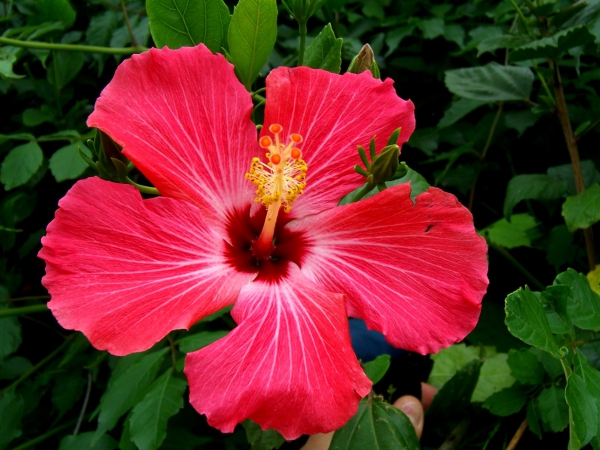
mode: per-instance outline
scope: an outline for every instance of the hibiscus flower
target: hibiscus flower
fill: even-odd
[[[363,318],[370,328],[381,331],[392,345],[422,353],[435,352],[460,340],[475,326],[487,283],[486,245],[474,230],[471,214],[451,195],[432,187],[411,201],[409,184],[393,187],[360,202],[338,207],[340,198],[363,183],[352,167],[358,162],[357,145],[366,145],[377,134],[378,152],[395,129],[402,128],[398,144],[406,143],[415,126],[412,102],[399,99],[390,80],[375,80],[370,73],[339,75],[303,67],[274,69],[266,79],[265,123],[259,139],[251,119],[252,97],[238,81],[230,64],[201,45],[194,48],[151,50],[123,62],[98,100],[87,124],[102,130],[123,147],[123,152],[160,192],[161,196],[144,200],[134,187],[91,178],[77,182],[61,201],[55,219],[49,224],[40,255],[47,263],[43,282],[53,297],[48,306],[63,327],[82,331],[95,347],[119,356],[148,349],[174,329],[186,329],[207,315],[235,302],[232,315],[238,326],[223,339],[185,357],[191,404],[214,426],[227,433],[247,417],[264,427],[278,430],[286,439],[338,429],[356,412],[359,401],[372,387],[351,349],[347,316]]]

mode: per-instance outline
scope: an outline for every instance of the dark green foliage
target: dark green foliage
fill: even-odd
[[[104,51],[27,48],[0,42],[0,91],[2,108],[0,126],[0,181],[4,189],[0,212],[0,449],[29,445],[42,436],[35,448],[84,449],[147,449],[244,448],[287,448],[280,434],[247,421],[232,435],[219,435],[188,404],[183,370],[185,354],[202,348],[223,337],[236,325],[225,308],[185,331],[176,331],[148,352],[117,358],[93,349],[82,334],[61,329],[48,312],[1,316],[15,308],[44,306],[47,294],[40,282],[44,267],[36,258],[41,239],[60,199],[75,180],[94,174],[116,181],[145,181],[115,145],[84,125],[95,101],[122,59],[151,46],[176,48],[203,43],[212,51],[225,53],[246,89],[256,92],[254,118],[261,123],[264,78],[273,67],[297,65],[301,39],[298,23],[308,26],[302,65],[337,73],[371,71],[374,77],[393,78],[398,94],[416,105],[417,129],[405,146],[366,159],[378,175],[341,199],[340,205],[376,195],[380,190],[410,181],[413,199],[432,186],[449,190],[473,213],[475,225],[490,246],[490,285],[478,327],[460,344],[438,353],[429,382],[441,389],[427,415],[423,448],[435,448],[455,438],[463,449],[504,448],[524,418],[529,424],[519,448],[550,448],[559,441],[575,450],[588,443],[600,450],[598,415],[600,408],[600,296],[591,289],[583,228],[596,226],[600,218],[598,141],[600,132],[600,2],[541,1],[325,0],[277,2],[273,0],[147,0],[14,0],[0,6],[0,37],[48,44],[105,47]],[[375,395],[361,401],[357,415],[335,434],[332,448],[417,448],[418,444],[407,418]],[[573,172],[558,109],[561,89],[565,96],[570,124],[580,155],[583,193]],[[364,365],[367,374],[374,382],[386,372],[389,361],[383,357]]]

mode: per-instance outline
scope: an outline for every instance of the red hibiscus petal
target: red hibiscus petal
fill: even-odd
[[[417,197],[414,207],[409,195],[410,187],[408,183],[384,191],[368,199],[289,223],[286,230],[301,235],[305,248],[298,263],[303,273],[328,290],[347,294],[348,310],[351,316],[363,318],[370,329],[380,330],[394,346],[422,353],[434,353],[464,338],[476,325],[480,311],[481,301],[487,287],[487,247],[483,238],[476,234],[470,212],[460,204],[454,196],[433,187]]]
[[[240,325],[220,341],[187,356],[185,370],[190,386],[190,401],[199,413],[208,415],[208,423],[224,432],[232,432],[236,424],[249,418],[261,425],[263,429],[277,429],[288,441],[302,435],[328,432],[340,427],[355,414],[360,398],[369,392],[371,384],[358,363],[351,346],[343,296],[324,291],[303,276],[295,264],[288,264],[286,276],[277,280],[258,279],[243,287],[233,311],[234,318]]]
[[[218,230],[228,210],[252,202],[254,188],[245,178],[253,158],[259,154],[256,126],[250,120],[252,105],[251,96],[236,79],[232,65],[221,55],[214,55],[202,44],[194,48],[186,47],[177,50],[153,49],[123,62],[118,68],[113,79],[102,92],[87,122],[88,126],[100,128],[124,147],[123,151],[164,196],[191,201],[198,206],[211,226]]]
[[[376,135],[377,152],[381,150],[394,130],[402,127],[398,145],[407,141],[415,128],[414,107],[413,102],[400,99],[396,93],[391,79],[375,80],[368,71],[359,75],[347,73],[342,76],[321,70],[300,67],[296,68],[279,68],[272,71],[266,80],[267,98],[265,113],[265,126],[261,134],[266,134],[269,124],[276,123],[282,125],[285,138],[290,133],[299,133],[304,139],[301,145],[303,158],[308,164],[305,193],[299,197],[293,207],[294,217],[301,217],[328,209],[338,204],[339,199],[365,181],[353,170],[354,166],[361,163],[357,151],[357,145],[362,145],[367,151],[371,139]]]
[[[238,273],[224,261],[224,240],[206,226],[198,208],[187,202],[161,197],[143,201],[135,187],[111,183],[94,177],[78,182],[60,202],[55,218],[48,227],[39,256],[46,261],[46,276],[41,280],[53,298],[48,305],[63,328],[81,330],[96,348],[120,355],[146,350],[172,330],[188,328],[203,317],[235,301],[242,286],[256,275]]]

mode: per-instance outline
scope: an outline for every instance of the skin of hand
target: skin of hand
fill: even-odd
[[[425,383],[421,383],[422,393],[422,400],[417,399],[416,397],[407,395],[397,399],[392,405],[396,407],[406,414],[415,429],[416,434],[419,439],[421,438],[423,431],[425,411],[430,407],[433,398],[438,391],[435,387]],[[325,434],[319,434],[310,436],[306,443],[301,450],[328,450],[333,437],[333,432]]]

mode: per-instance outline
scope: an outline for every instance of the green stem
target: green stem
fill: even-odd
[[[139,43],[138,43],[133,31],[127,12],[125,5],[124,0],[121,0],[121,6],[126,26],[131,39],[131,43],[132,43],[134,47],[139,47]]]
[[[548,97],[556,104],[556,102],[553,96],[545,79],[542,75],[538,70],[538,66],[534,60],[530,60],[540,81]]]
[[[374,186],[368,183],[353,197],[353,198],[351,202],[352,203],[359,201],[361,199],[367,194],[374,188]]]
[[[487,137],[486,143],[480,157],[480,161],[483,162],[485,159],[493,138],[498,123],[503,109],[503,102],[500,102],[498,106],[497,112]],[[469,211],[472,211],[474,202],[475,189],[476,187],[479,175],[479,171],[473,183],[470,193],[468,207]]]
[[[553,81],[557,108],[557,114],[562,128],[571,162],[572,169],[576,188],[578,194],[585,190],[584,181],[580,161],[576,136],[574,134],[569,117],[566,101],[564,94],[558,62],[552,62],[551,67],[554,71]],[[596,260],[594,238],[592,227],[583,230],[586,244],[586,249],[590,271],[594,270],[596,266]]]
[[[156,188],[147,186],[141,185],[135,182],[128,177],[126,177],[126,182],[131,185],[137,188],[141,193],[153,195],[160,195],[160,193]]]
[[[97,53],[117,55],[130,55],[143,52],[147,50],[147,48],[141,46],[137,46],[126,48],[117,48],[94,46],[67,44],[61,44],[31,41],[25,41],[1,37],[0,38],[0,44],[11,45],[19,47],[39,49],[65,51],[75,51],[93,53]]]
[[[0,310],[0,318],[6,317],[23,315],[32,313],[41,312],[45,312],[49,310],[45,304],[40,304],[38,305],[34,305],[16,308],[4,309]]]
[[[546,287],[536,278],[515,258],[503,247],[497,245],[489,242],[489,247],[493,248],[503,256],[510,262],[524,275],[529,279],[531,283],[535,285],[538,289],[544,290]]]
[[[299,21],[300,44],[298,60],[298,66],[302,66],[303,64],[305,49],[306,38],[307,30],[306,21]]]
[[[77,422],[73,420],[57,427],[45,433],[18,446],[13,448],[12,450],[24,450],[30,448],[68,428]]]
[[[253,93],[252,96],[253,100],[260,102],[265,102],[266,100],[267,99],[263,96],[256,93]]]
[[[516,10],[519,16],[523,23],[523,25],[527,31],[530,36],[531,37],[535,39],[535,37],[531,31],[527,26],[526,18],[521,10],[514,0],[509,0],[510,2]]]
[[[73,334],[68,336],[63,343],[46,357],[33,366],[20,377],[7,387],[0,391],[0,395],[1,395],[10,390],[15,388],[22,382],[38,370],[43,366],[49,362],[65,348],[71,341],[73,337],[78,334]]]

